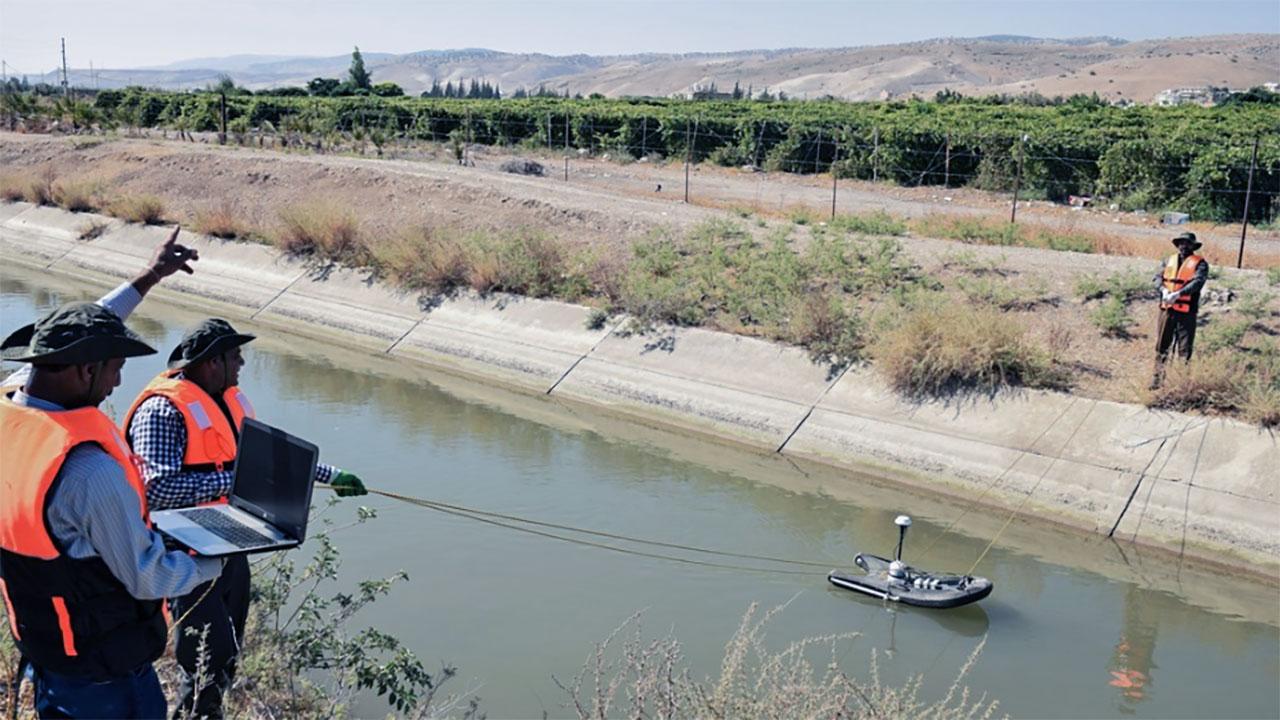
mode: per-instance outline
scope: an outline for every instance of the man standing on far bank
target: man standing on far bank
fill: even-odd
[[[250,402],[238,386],[240,369],[245,365],[241,347],[254,339],[253,335],[237,333],[227,321],[214,318],[205,320],[184,336],[168,359],[168,370],[154,379],[138,396],[122,424],[133,451],[141,458],[148,504],[153,511],[226,501],[232,489],[234,465],[243,418],[256,416]],[[250,569],[246,555],[231,555],[211,591],[204,585],[170,602],[173,615],[185,618],[176,631],[175,655],[185,675],[174,717],[222,718],[223,695],[233,682],[250,603]],[[317,467],[316,482],[328,482],[339,496],[367,494],[359,477],[322,463]],[[197,687],[201,667],[205,675],[203,687]],[[201,666],[201,647],[207,655]]]
[[[1194,252],[1202,246],[1193,232],[1184,232],[1171,240],[1177,251],[1166,259],[1155,279],[1161,299],[1156,332],[1157,338],[1156,359],[1152,388],[1158,388],[1163,382],[1166,361],[1171,350],[1176,351],[1188,363],[1192,356],[1200,294],[1208,276],[1209,264]]]

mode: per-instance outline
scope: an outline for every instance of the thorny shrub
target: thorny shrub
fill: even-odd
[[[566,707],[581,720],[602,720],[613,717],[648,718],[816,718],[946,720],[992,717],[999,704],[982,696],[975,698],[962,683],[976,662],[986,640],[977,645],[942,698],[930,700],[921,697],[923,676],[915,676],[900,687],[890,687],[880,680],[876,654],[872,653],[870,677],[863,682],[845,673],[840,664],[857,633],[843,633],[798,640],[777,651],[765,644],[765,627],[785,605],[757,617],[757,606],[751,605],[725,649],[718,677],[696,678],[686,665],[681,644],[674,636],[648,641],[641,630],[639,614],[634,615],[596,646],[576,675],[567,681],[554,680],[568,697]],[[621,636],[621,649],[613,649]]]

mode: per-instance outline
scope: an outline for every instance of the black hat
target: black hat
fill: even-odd
[[[1193,251],[1201,247],[1203,245],[1197,239],[1195,233],[1191,232],[1183,232],[1171,240],[1172,244],[1177,246],[1181,243],[1187,243],[1191,245],[1191,250]]]
[[[116,358],[125,358],[153,354],[157,351],[148,345],[136,334],[127,328],[114,312],[94,303],[79,302],[62,305],[35,323],[23,327],[10,334],[0,345],[0,358],[17,362],[74,365],[94,363]]]
[[[218,355],[245,344],[255,339],[254,335],[237,333],[226,320],[211,318],[202,322],[185,335],[171,354],[168,360],[168,369],[176,370]]]

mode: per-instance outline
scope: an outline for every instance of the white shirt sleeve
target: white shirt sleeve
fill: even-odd
[[[126,281],[97,300],[96,304],[110,310],[123,320],[127,318],[137,307],[142,302],[142,297],[130,282]],[[31,370],[31,365],[24,365],[0,382],[0,387],[23,387],[29,378]]]
[[[96,304],[112,311],[122,320],[126,320],[142,301],[142,297],[130,282],[125,282],[97,300]]]

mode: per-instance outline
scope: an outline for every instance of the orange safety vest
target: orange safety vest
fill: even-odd
[[[118,427],[96,407],[52,412],[14,404],[7,395],[0,398],[0,444],[4,459],[0,466],[0,591],[3,595],[11,631],[20,650],[38,667],[56,672],[99,680],[118,677],[158,658],[165,648],[166,626],[159,600],[135,600],[99,557],[76,559],[68,556],[50,530],[45,509],[58,484],[58,474],[69,451],[80,445],[93,442],[110,455],[122,467],[127,482],[138,498],[139,520],[148,523],[144,484]]]
[[[1202,260],[1200,256],[1193,254],[1180,263],[1176,252],[1167,259],[1162,276],[1164,289],[1171,292],[1178,291],[1193,279],[1197,268]],[[1191,312],[1192,298],[1183,295],[1171,303],[1161,302],[1161,308],[1183,313]]]
[[[126,433],[138,408],[148,398],[158,395],[166,398],[182,413],[186,428],[187,442],[183,460],[183,470],[195,472],[222,471],[233,467],[237,451],[239,432],[245,417],[255,418],[255,410],[239,387],[227,388],[222,397],[230,418],[206,392],[193,382],[175,377],[170,373],[162,373],[146,386],[128,411],[124,423]]]

